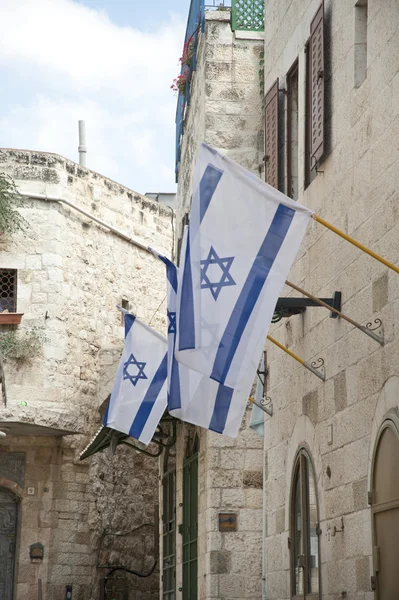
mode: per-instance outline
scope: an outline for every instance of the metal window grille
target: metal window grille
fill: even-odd
[[[16,312],[17,306],[17,270],[13,269],[0,269],[0,312]]]
[[[232,30],[234,31],[238,30],[255,31],[264,31],[264,0],[232,0]]]
[[[217,10],[219,9],[230,8],[232,0],[206,0],[205,3],[205,9],[212,9]]]

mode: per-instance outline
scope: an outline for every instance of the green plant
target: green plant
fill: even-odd
[[[36,329],[32,329],[21,332],[17,331],[9,331],[0,334],[0,354],[3,359],[10,358],[23,362],[31,359],[38,354],[45,339],[44,334]]]
[[[17,189],[13,180],[9,175],[0,172],[0,234],[6,235],[10,235],[21,229],[23,230],[26,223],[24,219],[15,208],[21,205],[23,198]]]

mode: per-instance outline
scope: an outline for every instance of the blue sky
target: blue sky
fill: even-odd
[[[0,99],[0,146],[33,149],[59,153],[77,161],[77,120],[86,120],[87,140],[87,166],[141,193],[149,191],[174,191],[174,120],[176,100],[169,86],[177,73],[189,4],[189,0],[153,0],[146,2],[134,0],[0,0],[0,17],[2,32],[0,39],[0,76],[3,83]]]

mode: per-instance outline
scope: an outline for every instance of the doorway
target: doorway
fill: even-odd
[[[16,496],[4,488],[0,488],[0,597],[4,600],[12,600],[13,594],[16,538],[17,527],[18,501]]]
[[[373,581],[377,600],[397,600],[399,592],[399,572],[398,565],[399,543],[399,418],[394,414],[386,419],[380,429],[374,452],[372,476],[372,492],[371,496],[372,506],[373,534],[373,552],[374,574]]]

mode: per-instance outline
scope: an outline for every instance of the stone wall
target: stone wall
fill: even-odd
[[[261,83],[259,74],[260,64],[260,55],[263,50],[263,33],[232,32],[230,25],[230,11],[208,11],[206,15],[205,31],[200,35],[199,39],[196,70],[193,75],[190,104],[186,111],[184,134],[182,141],[178,188],[177,209],[177,222],[179,236],[181,220],[185,212],[189,211],[192,189],[192,179],[196,156],[200,143],[205,142],[257,174],[263,156],[262,105]]]
[[[179,422],[177,430],[176,457],[176,512],[177,526],[183,521],[183,468],[189,434],[192,440],[196,432],[199,437],[198,474],[198,600],[220,599],[225,600],[235,598],[257,600],[261,594],[262,505],[263,463],[262,452],[263,440],[248,427],[251,414],[250,408],[246,414],[237,440]],[[237,530],[230,532],[219,532],[219,513],[234,513],[237,517]],[[182,536],[178,534],[176,548],[176,590],[182,586]]]
[[[296,452],[303,443],[309,449],[315,468],[319,506],[322,599],[335,600],[344,590],[349,600],[372,600],[375,593],[371,591],[372,557],[371,516],[367,493],[370,489],[371,461],[377,431],[388,409],[398,406],[398,331],[399,277],[318,224],[310,228],[289,279],[317,296],[330,297],[336,289],[342,292],[343,311],[362,324],[380,318],[384,326],[385,343],[383,347],[344,321],[330,319],[327,310],[313,308],[271,327],[271,334],[307,361],[324,358],[327,382],[322,382],[272,346],[268,347],[270,388],[275,414],[265,422],[265,454],[268,467],[265,488],[266,520],[265,571],[268,599],[273,600],[290,599],[290,504],[291,480]],[[304,161],[305,67],[304,47],[309,35],[310,22],[319,6],[319,0],[266,0],[265,89],[278,77],[283,88],[285,75],[299,56],[299,162],[300,184],[299,201],[353,237],[399,265],[398,171],[399,86],[399,5],[395,2],[372,1],[368,3],[368,38],[367,77],[361,87],[355,87],[355,1],[325,0],[326,79],[331,78],[326,92],[329,111],[327,122],[330,138],[330,151],[319,167],[320,172],[305,191],[303,184]],[[341,516],[344,523],[344,532],[330,535],[334,527],[341,528]],[[285,295],[298,295],[287,287]]]
[[[99,580],[109,571],[96,568],[97,552],[101,545],[100,563],[126,566],[137,571],[148,571],[154,560],[154,510],[158,503],[156,461],[129,450],[118,448],[113,458],[107,451],[81,463],[78,458],[80,452],[100,425],[100,412],[111,389],[123,343],[122,319],[116,305],[128,300],[130,310],[161,332],[165,332],[165,309],[156,312],[166,293],[164,269],[155,258],[65,205],[56,201],[25,199],[20,209],[27,223],[26,234],[17,233],[11,240],[3,239],[0,246],[0,268],[18,269],[17,311],[25,313],[18,332],[37,330],[42,337],[40,352],[25,363],[7,359],[4,367],[8,402],[0,411],[1,427],[9,421],[64,428],[79,435],[66,437],[20,436],[8,435],[1,447],[5,452],[18,450],[26,454],[25,486],[15,492],[20,498],[20,540],[16,556],[16,600],[25,600],[37,587],[37,577],[41,577],[46,600],[62,598],[67,584],[73,584],[73,598],[92,600],[99,598]],[[170,255],[172,244],[170,210],[96,173],[54,154],[12,150],[0,150],[0,171],[12,175],[20,191],[66,198],[113,226]],[[149,580],[127,575],[131,600],[158,598],[158,581],[155,573]],[[41,541],[46,546],[43,565],[30,565],[29,544]],[[153,524],[133,535],[101,539],[102,533],[128,532],[146,522]],[[27,486],[36,488],[34,497],[27,496]]]
[[[198,502],[198,600],[242,598],[256,600],[261,596],[262,502],[263,440],[248,427],[252,409],[248,408],[237,440],[198,428],[195,429],[199,437]],[[259,165],[263,155],[262,110],[261,80],[259,76],[260,54],[263,49],[263,33],[231,32],[229,11],[206,12],[205,32],[200,34],[197,59],[197,68],[193,75],[190,104],[187,110],[182,144],[178,188],[177,227],[179,236],[181,232],[181,219],[191,206],[192,178],[198,146],[204,141],[259,175]],[[177,525],[183,521],[183,466],[188,434],[194,428],[180,423],[177,432],[176,455],[176,509]],[[237,514],[237,532],[220,532],[218,514],[225,512]],[[176,560],[176,590],[182,586],[182,537],[178,534]]]

